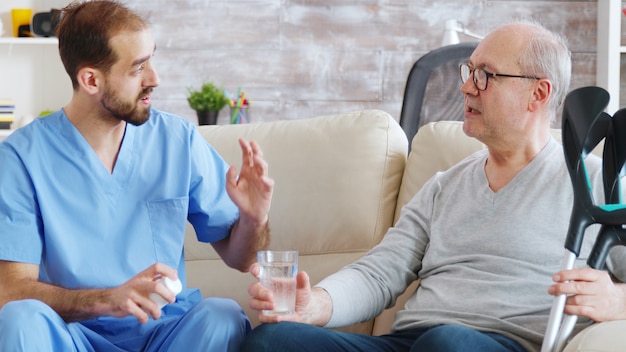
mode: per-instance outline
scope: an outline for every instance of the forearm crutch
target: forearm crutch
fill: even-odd
[[[623,172],[626,153],[624,144],[626,136],[624,128],[626,121],[626,112],[619,110],[613,118],[604,112],[609,100],[609,95],[604,89],[597,87],[583,87],[569,93],[564,104],[562,127],[564,153],[574,192],[574,201],[565,246],[565,251],[561,266],[563,270],[572,269],[580,253],[586,228],[592,224],[602,225],[587,263],[590,267],[599,269],[603,268],[609,249],[615,245],[626,243],[626,234],[622,226],[626,221],[626,205],[621,203],[621,194],[620,179]],[[554,298],[541,352],[557,352],[562,350],[577,321],[577,317],[563,314],[567,296],[561,295]],[[604,139],[605,143],[603,153],[603,181],[605,200],[605,205],[597,205],[593,198],[593,191],[589,180],[584,158]]]

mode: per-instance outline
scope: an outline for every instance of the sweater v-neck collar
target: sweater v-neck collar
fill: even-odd
[[[486,189],[485,194],[489,194],[494,204],[499,195],[504,195],[508,192],[514,191],[517,185],[522,182],[528,177],[530,177],[534,174],[537,167],[540,167],[542,160],[546,159],[548,154],[555,148],[557,142],[551,137],[549,141],[546,145],[533,159],[510,180],[506,185],[495,192],[490,188],[487,176],[485,171],[485,167],[488,157],[488,153],[486,153],[483,162],[481,163],[482,167],[481,176]],[[526,176],[530,174],[531,176]]]

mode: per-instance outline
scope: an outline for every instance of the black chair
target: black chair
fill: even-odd
[[[461,85],[459,74],[459,65],[466,62],[478,44],[477,42],[467,42],[441,47],[429,52],[417,60],[410,71],[405,88],[402,108],[400,118],[400,125],[408,136],[410,150],[413,137],[421,126],[429,122],[444,120],[463,120],[463,97],[459,90]]]

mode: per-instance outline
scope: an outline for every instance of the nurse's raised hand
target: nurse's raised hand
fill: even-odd
[[[241,169],[238,175],[235,166],[231,166],[227,174],[227,191],[230,197],[238,207],[243,221],[250,221],[257,224],[262,224],[266,222],[271,203],[271,200],[273,192],[274,182],[268,175],[268,165],[264,158],[260,147],[253,141],[249,142],[240,137],[239,142],[242,152],[242,160]]]

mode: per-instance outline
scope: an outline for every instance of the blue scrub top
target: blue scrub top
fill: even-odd
[[[113,174],[109,173],[90,146],[61,110],[39,119],[16,131],[0,144],[0,259],[40,265],[40,280],[69,288],[100,288],[118,286],[155,262],[160,262],[178,269],[181,280],[185,282],[183,245],[186,220],[192,222],[200,241],[213,242],[226,237],[231,226],[238,217],[238,210],[226,193],[225,176],[228,166],[215,150],[207,144],[193,124],[179,117],[152,109],[150,119],[140,127],[128,124]]]

